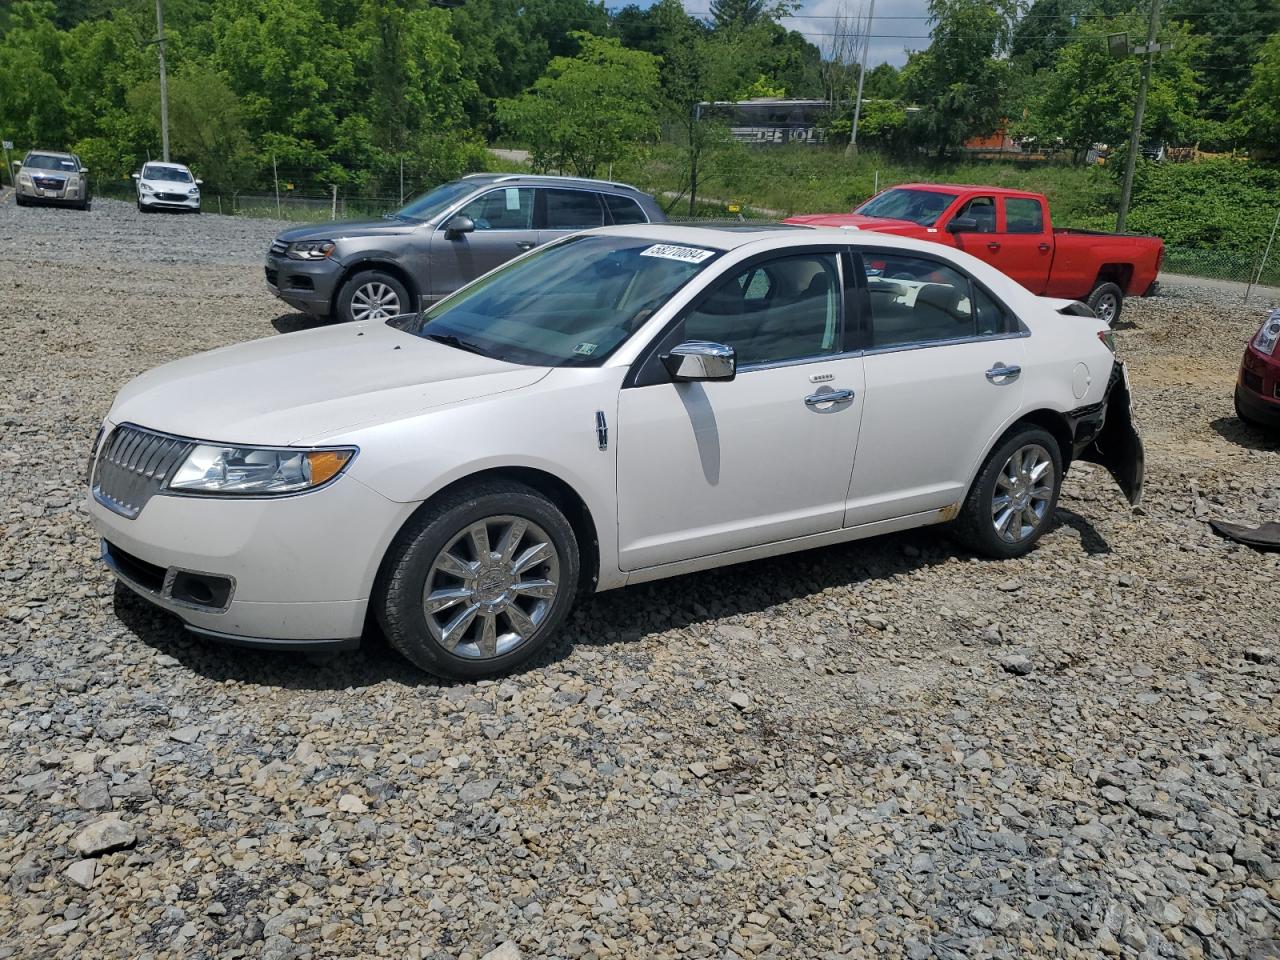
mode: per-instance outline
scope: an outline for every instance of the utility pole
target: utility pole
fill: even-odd
[[[166,163],[170,161],[169,130],[168,100],[167,81],[165,57],[165,43],[162,0],[156,0],[157,38],[157,43],[159,58],[159,72],[162,144],[163,159]]]
[[[856,94],[855,111],[851,129],[851,138],[848,153],[856,156],[857,148],[857,136],[862,102],[863,88],[865,79],[871,33],[874,14],[875,0],[870,1],[860,66],[860,70]]]
[[[1116,232],[1121,233],[1125,231],[1131,198],[1136,161],[1140,146],[1141,132],[1153,58],[1157,51],[1156,36],[1159,24],[1159,0],[1151,0],[1148,30],[1145,53],[1126,162],[1121,197],[1116,226]]]

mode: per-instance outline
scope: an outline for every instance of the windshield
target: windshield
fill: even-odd
[[[922,226],[932,226],[947,207],[955,200],[958,195],[934,191],[896,188],[881,193],[853,211],[856,215],[909,221]]]
[[[543,366],[590,366],[600,364],[685,284],[715,260],[719,251],[628,237],[591,235],[572,237],[496,271],[402,325],[410,333],[465,350],[516,363]]]
[[[27,168],[69,172],[74,172],[78,169],[75,159],[64,157],[57,157],[46,155],[34,154],[28,156],[24,163]]]
[[[403,218],[424,221],[429,220],[440,213],[453,203],[476,190],[476,184],[462,181],[453,181],[437,187],[411,201],[393,215]]]
[[[143,168],[142,178],[173,182],[190,183],[193,179],[190,173],[182,168],[149,164]]]

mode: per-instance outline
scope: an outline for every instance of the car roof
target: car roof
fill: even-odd
[[[144,167],[165,167],[190,171],[188,166],[182,163],[167,161],[156,161],[152,160],[144,162]]]
[[[937,242],[915,239],[892,234],[834,227],[777,224],[687,225],[668,222],[594,228],[583,233],[610,236],[632,237],[657,243],[684,244],[727,252],[755,243],[763,250],[783,249],[796,244],[836,244],[883,249],[888,248],[954,257],[957,250],[940,246]]]
[[[69,152],[53,150],[36,149],[32,149],[27,152],[26,157],[37,155],[47,156],[57,158],[75,159],[75,155]]]
[[[481,173],[464,176],[462,181],[485,185],[499,183],[521,183],[546,186],[584,186],[596,189],[616,190],[634,193],[643,193],[637,187],[622,182],[580,177],[574,177],[540,174]]]
[[[902,183],[886,189],[909,189],[936,192],[951,193],[973,191],[989,194],[1024,196],[1040,196],[1032,192],[1016,189],[984,185],[937,183]]]

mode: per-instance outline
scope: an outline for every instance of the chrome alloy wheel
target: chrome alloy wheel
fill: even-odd
[[[400,299],[396,291],[388,285],[379,281],[370,281],[357,288],[352,297],[351,304],[352,317],[354,321],[383,321],[399,315],[401,311]]]
[[[1119,308],[1119,300],[1114,294],[1106,293],[1099,297],[1094,306],[1094,310],[1097,317],[1111,327],[1117,316]]]
[[[1048,451],[1039,444],[1033,443],[1019,448],[1012,453],[997,476],[992,505],[992,521],[998,537],[1009,543],[1017,543],[1031,536],[1044,521],[1053,497],[1055,477],[1053,461]]]
[[[434,639],[445,649],[457,656],[472,659],[490,659],[507,653],[527,641],[549,615],[559,591],[559,555],[551,539],[541,527],[523,518],[506,515],[479,520],[456,535],[436,556],[426,578],[423,601],[426,624]]]

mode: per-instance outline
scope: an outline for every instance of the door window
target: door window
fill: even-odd
[[[1005,200],[1006,232],[1014,234],[1039,234],[1044,232],[1043,207],[1039,199],[1010,197]]]
[[[841,316],[840,277],[835,253],[818,253],[777,259],[742,269],[721,281],[684,319],[684,338],[722,343],[735,348],[739,366],[786,361],[840,352]]]
[[[884,348],[1001,334],[1007,331],[1007,313],[994,299],[973,284],[965,274],[936,260],[896,254],[868,254],[865,259],[871,328],[870,341],[871,348]]]
[[[580,230],[603,226],[603,213],[599,195],[592,191],[578,190],[546,189],[545,193],[546,197],[546,230]]]
[[[983,197],[974,197],[959,210],[954,219],[965,218],[971,218],[977,222],[976,232],[983,233],[996,233],[996,210],[994,197]]]
[[[641,207],[634,199],[610,194],[603,194],[603,196],[615,225],[640,224],[650,222]]]
[[[533,190],[529,188],[509,187],[488,192],[467,203],[458,213],[470,217],[475,224],[476,231],[499,230],[531,230],[533,222]]]

